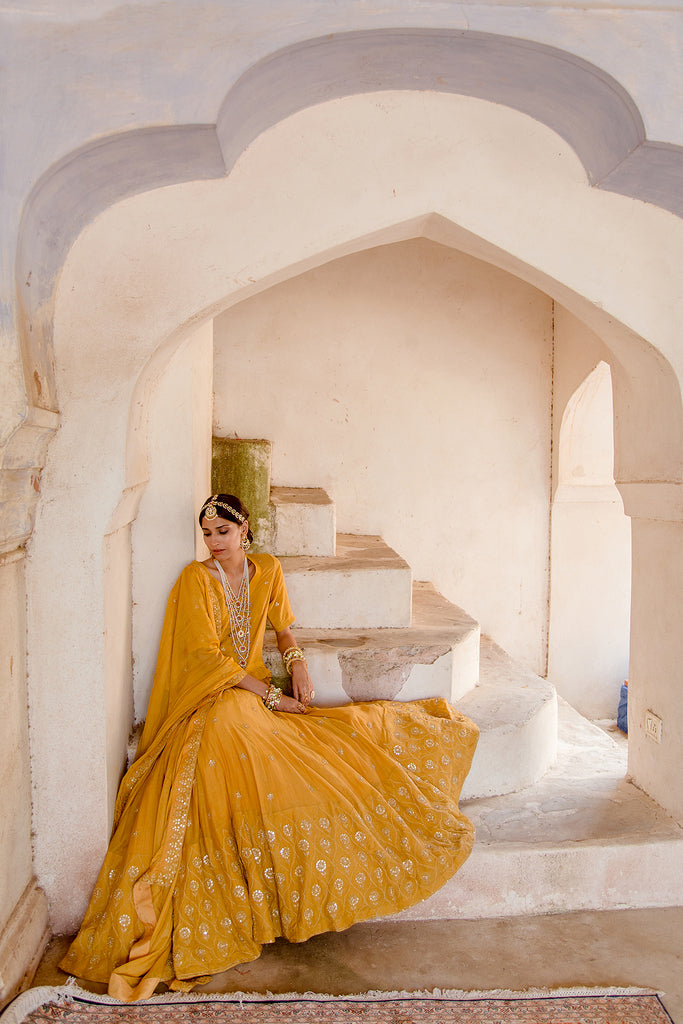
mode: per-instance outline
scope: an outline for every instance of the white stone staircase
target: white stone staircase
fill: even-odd
[[[297,621],[294,628],[316,685],[316,703],[325,706],[366,699],[408,700],[443,695],[477,723],[481,732],[472,768],[463,790],[463,808],[477,827],[477,842],[467,863],[437,894],[397,916],[408,920],[471,919],[595,909],[671,906],[683,902],[683,840],[681,829],[626,778],[626,748],[559,700],[552,685],[518,664],[488,638],[480,636],[479,624],[426,583],[413,581],[410,567],[378,537],[337,536],[334,504],[320,489],[273,488],[271,494],[273,551],[280,556]],[[275,679],[284,679],[281,659],[271,636],[263,653]]]
[[[557,731],[555,690],[549,683],[517,665],[485,637],[482,642],[478,623],[439,594],[430,583],[413,582],[410,566],[378,537],[336,534],[334,504],[321,489],[271,488],[273,546],[283,566],[290,599],[296,615],[296,637],[305,653],[316,688],[316,703],[323,707],[370,699],[411,700],[441,695],[478,722],[481,732],[477,753],[463,792],[464,798],[493,796],[515,791],[541,778],[555,759]],[[275,680],[284,678],[281,661],[271,636],[263,653]]]

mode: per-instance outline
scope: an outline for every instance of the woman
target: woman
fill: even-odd
[[[469,821],[458,812],[457,801],[478,740],[478,728],[439,698],[407,704],[379,701],[321,710],[310,705],[315,695],[305,661],[290,628],[294,620],[279,562],[271,554],[245,554],[252,538],[246,509],[234,495],[218,494],[206,500],[199,517],[211,558],[186,566],[170,593],[147,717],[135,760],[120,786],[111,842],[82,927],[61,965],[69,973],[108,985],[109,994],[126,1002],[149,997],[161,981],[176,990],[187,990],[214,974],[259,957],[262,945],[281,935],[294,942],[411,906],[438,889],[467,859],[475,834]],[[272,685],[261,655],[267,619],[271,622],[291,681],[292,697]]]

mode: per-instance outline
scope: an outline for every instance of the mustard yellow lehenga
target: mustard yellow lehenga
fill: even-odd
[[[185,990],[209,976],[260,956],[261,946],[281,935],[294,942],[411,906],[439,888],[463,864],[471,849],[475,831],[456,803],[478,739],[478,728],[441,699],[404,703],[377,701],[327,709],[312,708],[303,716],[269,711],[255,694],[234,685],[246,674],[233,658],[227,607],[220,583],[197,561],[184,568],[169,597],[152,694],[136,759],[123,779],[117,800],[113,835],[82,926],[61,965],[70,974],[109,985],[110,995],[125,1001],[149,997],[160,982]],[[270,555],[248,555],[256,570],[251,581],[251,649],[247,673],[268,680],[261,653],[267,618],[278,632],[294,622],[279,562]]]

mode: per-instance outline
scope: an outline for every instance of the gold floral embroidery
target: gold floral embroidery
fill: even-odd
[[[102,981],[140,938],[141,923],[132,894],[136,866],[148,872],[137,879],[137,885],[150,882],[173,887],[173,927],[165,936],[176,959],[167,976],[188,979],[255,957],[254,935],[261,943],[282,935],[296,942],[328,928],[342,929],[355,922],[393,911],[434,891],[466,856],[472,840],[471,826],[459,815],[450,777],[455,767],[466,769],[476,736],[461,744],[458,734],[464,723],[441,710],[442,721],[433,726],[422,711],[388,705],[362,709],[332,709],[312,747],[311,774],[304,771],[287,789],[273,770],[271,753],[299,738],[300,722],[281,717],[276,725],[257,702],[235,690],[185,720],[164,770],[172,782],[165,830],[152,863],[145,859],[145,834],[141,829],[134,856],[110,860],[98,883],[101,897],[86,927],[94,941],[89,952],[67,962],[77,972],[92,953],[102,954]],[[340,802],[321,797],[314,767],[328,760],[327,783],[341,792]],[[381,782],[364,783],[370,765]],[[143,757],[139,777],[156,762]],[[218,772],[229,772],[229,786],[223,787]],[[351,776],[353,801],[343,787]],[[129,917],[132,926],[124,930],[118,920]],[[436,784],[442,772],[447,778],[441,791]],[[116,888],[124,893],[116,904],[112,898]],[[165,894],[153,894],[155,908],[163,898]],[[174,988],[192,983],[175,979]],[[213,597],[207,608],[211,626]],[[143,800],[140,816],[150,811]]]
[[[217,595],[213,587],[209,585],[209,589],[212,608],[217,634],[220,638],[222,626],[222,619],[220,605]]]
[[[171,884],[179,865],[185,833],[189,820],[189,807],[194,778],[198,752],[209,708],[207,703],[192,717],[190,734],[180,755],[180,766],[175,777],[171,793],[170,807],[167,825],[161,848],[147,872],[140,881],[167,886]]]

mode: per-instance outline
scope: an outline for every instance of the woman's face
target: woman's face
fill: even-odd
[[[242,538],[247,533],[248,523],[240,524],[219,517],[209,520],[205,517],[202,522],[202,528],[205,541],[211,555],[219,560],[230,558],[240,551]]]

